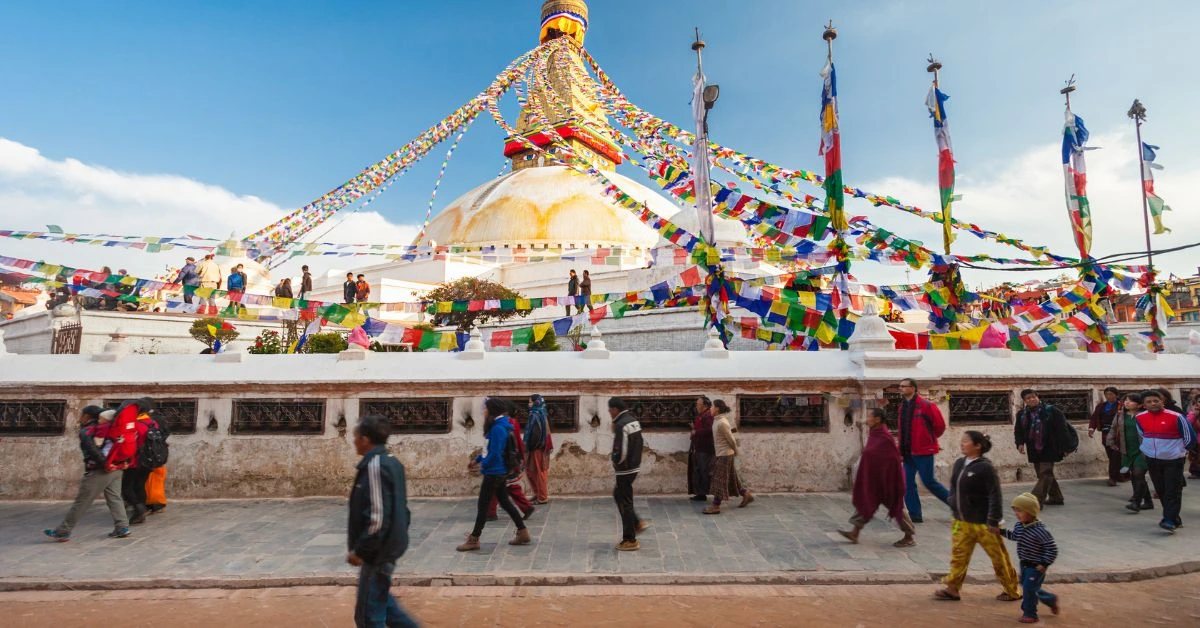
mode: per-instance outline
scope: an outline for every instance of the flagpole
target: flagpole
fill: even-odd
[[[1145,167],[1144,150],[1141,135],[1141,127],[1146,117],[1147,109],[1136,98],[1127,114],[1135,123],[1139,172],[1138,180],[1141,186],[1143,205],[1144,230],[1147,259],[1149,268],[1149,283],[1147,289],[1150,296],[1149,311],[1152,335],[1152,351],[1161,352],[1163,348],[1161,338],[1164,331],[1159,327],[1158,316],[1158,296],[1154,290],[1156,277],[1154,268],[1150,232],[1149,202],[1145,184]]]

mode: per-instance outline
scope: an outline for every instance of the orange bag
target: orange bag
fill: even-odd
[[[151,471],[146,482],[146,504],[149,506],[164,506],[168,503],[165,494],[165,481],[167,469],[165,465]]]

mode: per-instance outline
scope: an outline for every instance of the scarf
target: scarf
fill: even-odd
[[[1026,408],[1023,412],[1023,421],[1027,434],[1027,443],[1033,450],[1039,453],[1043,451],[1045,443],[1045,422],[1042,415],[1046,404],[1040,404],[1035,408]]]

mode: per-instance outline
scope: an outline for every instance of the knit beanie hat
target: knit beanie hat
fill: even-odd
[[[1027,492],[1019,495],[1014,499],[1011,505],[1015,510],[1029,514],[1035,519],[1039,518],[1040,512],[1040,505],[1037,498],[1031,493]]]

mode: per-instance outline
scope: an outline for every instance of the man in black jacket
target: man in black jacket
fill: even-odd
[[[121,494],[123,471],[119,469],[111,471],[106,470],[106,457],[111,443],[106,440],[106,424],[112,420],[116,412],[95,406],[87,406],[81,410],[81,424],[79,439],[84,465],[84,473],[74,502],[61,524],[57,528],[44,530],[45,535],[56,541],[65,542],[69,540],[71,532],[78,520],[88,509],[99,495],[103,494],[114,523],[114,531],[107,536],[111,538],[124,538],[130,536],[129,521]]]
[[[643,440],[639,421],[628,411],[626,402],[622,399],[614,397],[608,401],[608,409],[613,422],[613,446],[611,458],[616,478],[613,496],[622,520],[622,540],[615,548],[620,551],[634,551],[641,548],[636,535],[648,527],[649,523],[640,519],[634,509],[633,500],[633,483],[639,473],[643,446]]]
[[[345,304],[352,304],[356,302],[357,286],[353,273],[346,273],[346,280],[343,285],[343,298]]]
[[[1040,505],[1064,505],[1064,498],[1054,474],[1054,464],[1062,461],[1065,455],[1063,448],[1065,437],[1064,432],[1069,429],[1065,415],[1057,407],[1042,403],[1034,390],[1026,389],[1020,392],[1024,406],[1018,413],[1014,426],[1014,439],[1018,451],[1026,454],[1029,462],[1034,466],[1037,482],[1031,492],[1037,497]]]
[[[354,430],[354,445],[357,453],[362,456],[349,502],[347,563],[360,567],[354,622],[358,628],[418,626],[415,620],[402,610],[390,592],[395,563],[407,550],[410,515],[407,505],[406,481],[403,465],[387,451],[386,442],[391,430],[386,418],[366,415]]]

